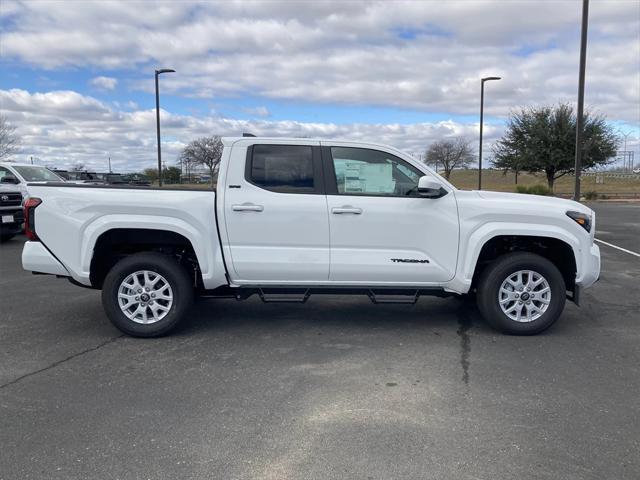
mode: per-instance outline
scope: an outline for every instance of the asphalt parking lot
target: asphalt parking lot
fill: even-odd
[[[482,322],[472,304],[455,299],[422,298],[416,305],[372,305],[367,298],[312,297],[306,305],[263,304],[257,299],[198,302],[188,323],[171,337],[149,340],[122,337],[102,311],[98,292],[75,287],[64,280],[24,273],[20,266],[21,238],[0,246],[0,479],[178,479],[416,479],[640,479],[640,258],[601,244],[603,267],[601,281],[584,294],[582,308],[569,303],[562,318],[550,331],[532,338],[498,335]],[[640,251],[640,205],[596,204],[598,238],[631,250]]]

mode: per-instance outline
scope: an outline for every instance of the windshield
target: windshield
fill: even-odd
[[[15,166],[13,167],[27,182],[42,181],[64,181],[62,178],[46,168],[41,166]]]

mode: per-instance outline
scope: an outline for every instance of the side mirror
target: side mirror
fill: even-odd
[[[443,190],[440,183],[435,180],[429,176],[423,176],[419,178],[418,187],[418,195],[428,198],[438,198],[443,196]]]
[[[0,178],[0,183],[9,184],[18,184],[20,183],[18,179],[15,176],[11,175],[4,175],[1,180]]]

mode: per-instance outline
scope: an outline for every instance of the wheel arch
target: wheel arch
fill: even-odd
[[[559,270],[563,276],[568,291],[574,292],[577,269],[577,258],[575,249],[566,239],[548,235],[516,234],[497,234],[485,240],[477,251],[477,255],[473,264],[473,269],[471,285],[472,289],[476,287],[478,279],[486,267],[495,259],[505,254],[520,251],[533,253],[541,256],[552,262]]]
[[[132,254],[144,252],[158,252],[176,258],[181,265],[187,269],[194,279],[194,286],[202,288],[202,278],[201,263],[193,243],[187,236],[171,229],[147,228],[128,228],[111,228],[102,232],[97,236],[93,245],[89,267],[89,277],[91,284],[94,288],[101,288],[105,277],[111,268],[121,259]]]

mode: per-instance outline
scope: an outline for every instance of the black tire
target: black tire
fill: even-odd
[[[483,317],[490,325],[504,333],[515,335],[534,335],[547,329],[558,319],[564,308],[566,297],[566,288],[563,276],[556,266],[545,258],[535,254],[523,252],[515,252],[499,257],[484,270],[478,282],[477,293],[477,301],[478,307]],[[505,280],[511,275],[522,270],[529,270],[541,275],[545,278],[548,283],[550,291],[550,301],[545,311],[536,320],[519,322],[509,317],[500,306],[498,295],[499,290]]]
[[[0,235],[0,243],[2,243],[6,242],[10,240],[16,236],[16,234],[4,234]]]
[[[176,260],[169,256],[153,252],[145,252],[129,256],[119,261],[108,273],[104,281],[102,291],[102,302],[106,313],[113,325],[126,334],[136,337],[155,337],[165,335],[175,328],[187,313],[193,302],[194,290],[188,272]],[[157,273],[164,278],[170,287],[173,299],[168,312],[164,317],[154,323],[139,323],[127,317],[121,309],[119,304],[118,295],[121,284],[128,276],[141,270],[145,270]]]

